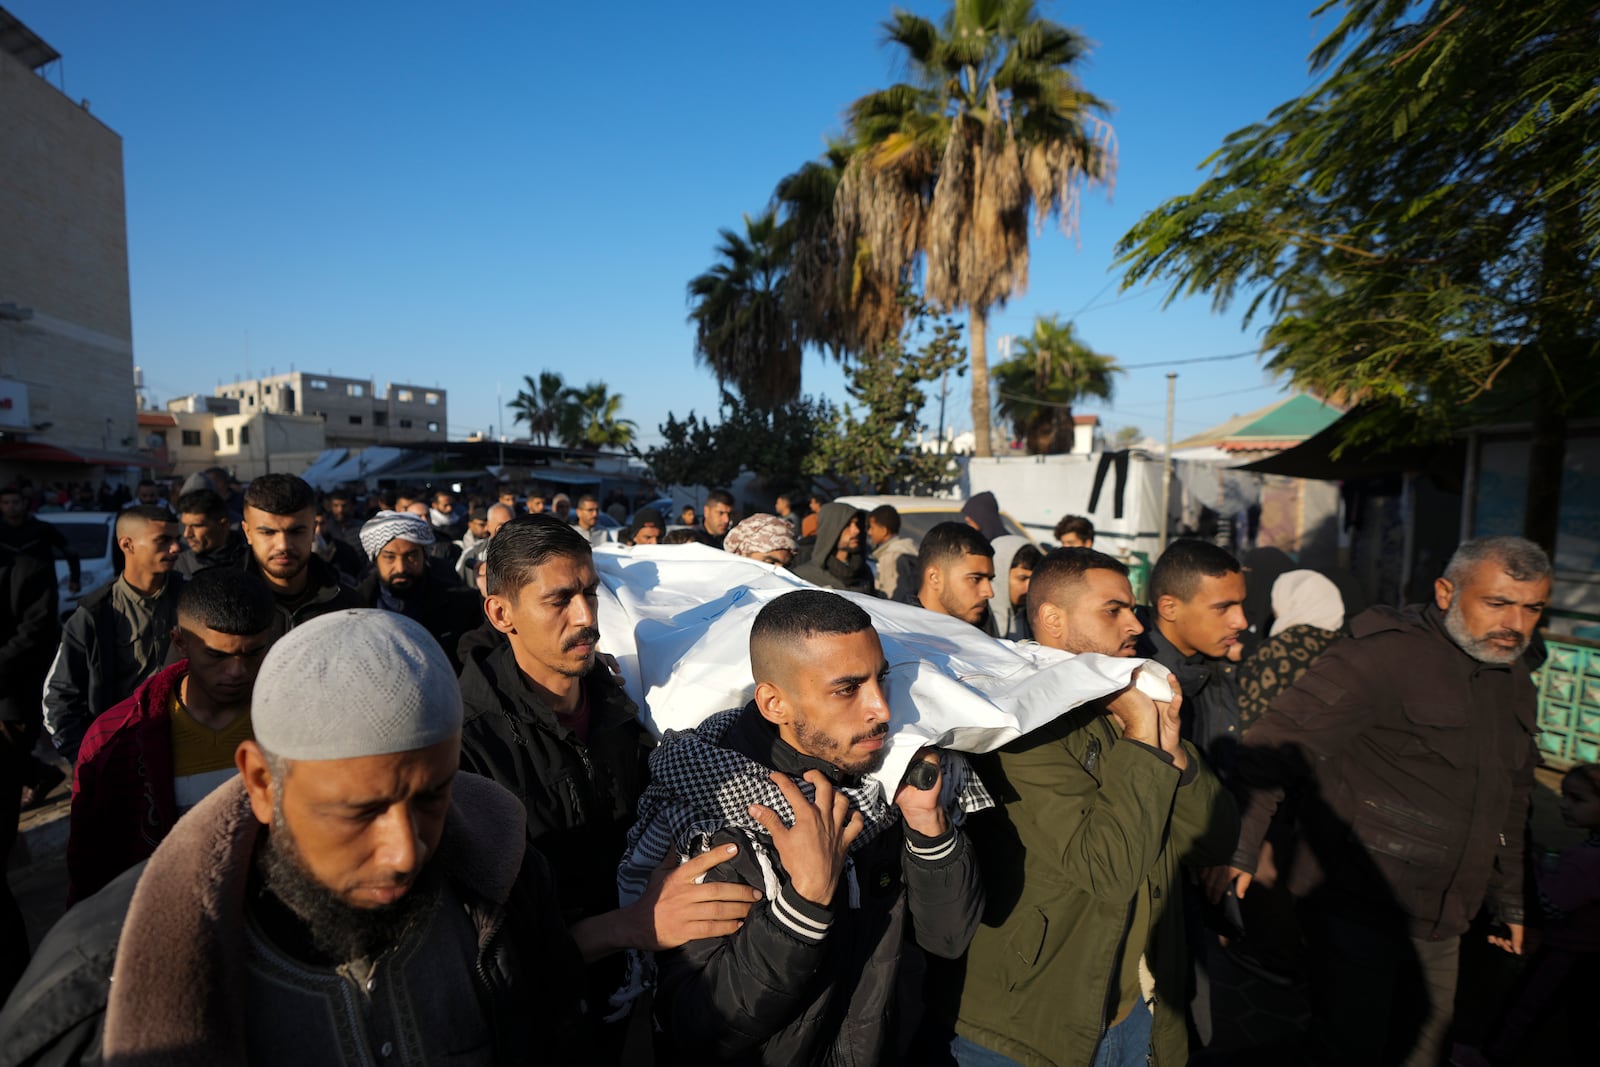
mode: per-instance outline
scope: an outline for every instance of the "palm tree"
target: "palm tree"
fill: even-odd
[[[1073,440],[1073,404],[1088,397],[1110,401],[1114,390],[1112,376],[1123,372],[1114,357],[1097,353],[1076,336],[1072,322],[1061,324],[1054,315],[1036,319],[1033,334],[1017,343],[1017,355],[993,368],[999,391],[998,412],[1012,421],[1017,436],[1023,439],[1030,454],[1070,452]]]
[[[744,236],[723,228],[716,252],[719,260],[711,269],[688,282],[691,321],[695,326],[696,361],[712,368],[720,385],[730,385],[750,403],[767,410],[798,398],[803,343],[784,305],[784,283],[787,261],[775,211],[770,209],[754,219],[746,215]]]
[[[514,413],[514,422],[524,422],[528,424],[530,437],[538,437],[543,445],[549,445],[551,435],[557,432],[564,408],[570,403],[570,392],[559,373],[541,370],[537,383],[530,375],[523,378],[527,388],[519,390],[515,398],[507,405]]]
[[[580,389],[569,389],[570,404],[557,431],[563,444],[569,447],[600,448],[604,447],[625,448],[633,443],[637,428],[636,421],[619,418],[623,397],[619,394],[612,394],[604,382],[592,382]]]
[[[978,456],[990,455],[986,334],[989,312],[1026,287],[1029,249],[1028,228],[1054,216],[1067,233],[1075,231],[1077,202],[1086,186],[1109,183],[1115,166],[1106,103],[1083,90],[1072,71],[1085,54],[1088,43],[1077,33],[1037,14],[1033,0],[956,0],[940,25],[898,9],[884,25],[886,40],[903,50],[911,79],[858,99],[848,112],[854,149],[839,186],[835,207],[836,241],[841,248],[864,248],[863,266],[881,279],[899,281],[921,257],[926,295],[942,306],[969,311],[973,422]]]

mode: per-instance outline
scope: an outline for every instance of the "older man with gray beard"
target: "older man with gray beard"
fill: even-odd
[[[1240,841],[1226,882],[1241,897],[1248,889],[1263,837],[1279,804],[1290,795],[1304,840],[1285,876],[1302,903],[1312,972],[1313,1018],[1307,1053],[1310,1062],[1436,1065],[1451,1022],[1461,937],[1486,902],[1498,924],[1490,940],[1510,953],[1523,953],[1524,830],[1535,768],[1535,692],[1523,654],[1550,595],[1551,565],[1543,550],[1522,538],[1498,537],[1462,543],[1434,588],[1433,602],[1400,611],[1376,607],[1351,620],[1352,636],[1326,651],[1243,737],[1237,776],[1245,792]]]

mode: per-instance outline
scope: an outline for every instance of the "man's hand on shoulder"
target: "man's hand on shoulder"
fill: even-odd
[[[703,881],[705,875],[737,854],[738,846],[730,844],[711,849],[678,865],[672,855],[654,872],[641,898],[626,909],[633,933],[628,946],[654,952],[674,948],[692,940],[736,933],[753,905],[762,898],[761,891],[738,882]]]
[[[847,796],[835,788],[821,772],[811,770],[802,777],[815,788],[815,800],[809,800],[788,776],[775,772],[771,776],[795,813],[794,825],[786,826],[776,812],[762,805],[750,805],[749,813],[771,837],[795,892],[804,899],[825,908],[831,905],[850,845],[865,827],[861,813],[852,810]]]

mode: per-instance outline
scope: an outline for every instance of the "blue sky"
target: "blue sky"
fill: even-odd
[[[716,385],[693,361],[684,284],[711,264],[717,230],[763,208],[777,179],[819,153],[851,100],[900,76],[879,31],[888,0],[581,4],[360,2],[253,5],[78,0],[5,0],[6,7],[65,56],[53,78],[124,138],[135,357],[156,401],[266,371],[316,370],[446,387],[452,437],[497,425],[496,384],[509,399],[523,375],[554,368],[571,381],[606,380],[649,445],[668,411],[714,410]],[[1144,211],[1197,185],[1200,162],[1230,133],[1311,84],[1304,59],[1327,27],[1309,16],[1314,0],[1239,0],[1221,5],[1158,0],[1117,4],[1047,3],[1041,9],[1097,42],[1082,80],[1111,104],[1121,162],[1114,193],[1086,198],[1076,239],[1049,228],[1034,238],[1030,288],[993,317],[989,339],[1028,332],[1037,313],[1073,318],[1087,342],[1131,365],[1255,349],[1235,310],[1217,315],[1203,297],[1161,309],[1161,291],[1121,291],[1111,249]],[[1177,369],[1179,438],[1269,402],[1280,392],[1254,357]],[[1160,437],[1167,370],[1153,367],[1124,374],[1114,403],[1082,408]],[[839,368],[815,355],[805,364],[804,389],[844,399]],[[964,379],[947,415],[958,428],[969,424]],[[936,18],[944,3],[902,4]]]

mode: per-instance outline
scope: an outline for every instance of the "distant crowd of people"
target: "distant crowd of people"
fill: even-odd
[[[297,476],[271,473],[240,486],[217,469],[176,488],[140,485],[114,520],[121,572],[59,621],[54,560],[69,557],[20,486],[1,489],[0,845],[9,850],[21,805],[49,787],[32,752],[41,730],[73,769],[66,914],[33,954],[8,892],[0,910],[0,1063],[302,1063],[1181,1064],[1216,1037],[1216,962],[1309,990],[1310,1029],[1282,1062],[1437,1065],[1449,1048],[1462,938],[1487,916],[1492,943],[1528,961],[1523,985],[1485,1040],[1456,1054],[1503,1065],[1554,1009],[1596,993],[1600,959],[1600,767],[1575,769],[1563,786],[1563,813],[1588,841],[1540,864],[1526,832],[1537,754],[1528,651],[1551,588],[1551,561],[1533,543],[1506,536],[1462,543],[1424,605],[1364,609],[1347,575],[1302,567],[1274,548],[1236,557],[1204,540],[1175,540],[1153,564],[1144,603],[1087,518],[1066,516],[1047,548],[1010,531],[992,493],[912,539],[899,511],[792,495],[746,516],[722,489],[676,514],[590,493],[318,492]],[[690,542],[782,569],[810,584],[766,602],[749,632],[752,698],[689,729],[654,738],[603,650],[594,549],[611,541],[632,549]],[[892,724],[883,651],[869,607],[880,598],[969,624],[974,639],[1026,642],[1043,657],[1145,658],[1172,691],[1140,683],[1062,714],[994,753],[919,752],[893,790],[876,785]],[[1593,1034],[1593,1013],[1571,1013],[1574,1039]]]

